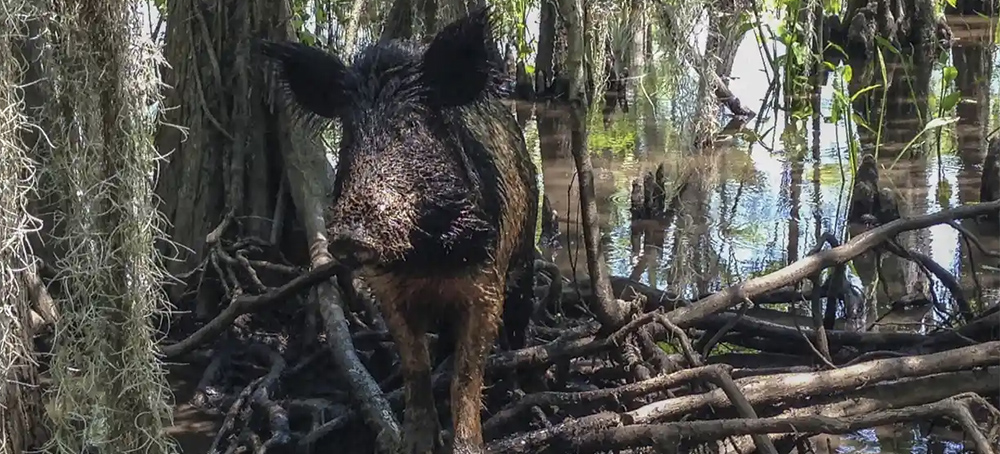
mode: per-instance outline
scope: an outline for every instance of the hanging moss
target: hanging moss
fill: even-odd
[[[157,54],[153,45],[140,35],[139,2],[121,0],[51,1],[47,14],[55,20],[48,28],[49,48],[42,58],[52,80],[43,113],[49,130],[45,131],[51,147],[47,152],[40,192],[55,201],[52,218],[61,234],[53,239],[60,252],[52,264],[59,274],[51,286],[61,314],[56,326],[50,370],[53,383],[46,405],[53,435],[45,448],[52,453],[121,453],[125,452],[168,453],[174,450],[162,431],[171,422],[164,369],[157,355],[150,318],[167,304],[161,288],[163,274],[153,245],[161,230],[153,204],[152,177],[156,155],[152,140],[156,124],[151,108],[158,100]]]

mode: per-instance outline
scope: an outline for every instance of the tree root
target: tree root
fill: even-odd
[[[254,453],[265,453],[271,447],[288,443],[290,439],[287,412],[269,398],[277,385],[278,379],[285,368],[285,362],[281,355],[274,350],[257,344],[254,349],[259,354],[267,357],[271,364],[267,374],[256,379],[245,387],[227,413],[224,421],[209,450],[209,454],[220,454],[234,452],[242,442],[250,442]],[[256,431],[251,427],[254,410],[267,412],[268,425],[267,430],[272,434],[267,440],[261,443],[256,435]]]

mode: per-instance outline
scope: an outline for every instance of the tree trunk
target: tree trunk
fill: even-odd
[[[350,15],[347,19],[346,31],[344,35],[343,45],[341,51],[345,54],[353,54],[355,51],[357,41],[357,37],[360,25],[362,12],[364,4],[364,0],[352,0],[351,4]]]
[[[556,1],[543,1],[540,8],[538,48],[536,54],[535,75],[536,73],[535,89],[538,97],[548,99],[566,99],[568,83],[564,71],[567,42],[565,28],[558,12]]]
[[[560,15],[565,21],[567,39],[565,72],[568,82],[568,92],[570,103],[572,152],[577,169],[580,194],[582,223],[588,268],[594,290],[595,299],[593,309],[604,330],[610,332],[626,323],[626,311],[616,301],[612,293],[603,252],[600,246],[600,234],[592,165],[589,151],[587,147],[587,108],[585,90],[584,56],[586,52],[584,37],[585,29],[582,0],[560,0]]]
[[[413,5],[411,0],[394,0],[391,8],[385,21],[385,25],[381,34],[382,39],[410,39],[413,35]]]
[[[422,0],[423,24],[423,37],[425,42],[429,42],[437,32],[438,0]]]
[[[250,43],[256,37],[284,38],[288,33],[280,22],[282,4],[263,0],[204,2],[189,0],[171,2],[167,22],[166,57],[172,69],[166,73],[166,125],[158,130],[157,145],[161,153],[169,156],[156,190],[162,201],[160,210],[172,224],[171,239],[181,247],[162,246],[164,251],[180,257],[167,266],[173,276],[192,270],[207,259],[206,237],[228,213],[234,217],[233,228],[222,233],[227,237],[254,238],[283,254],[291,263],[304,263],[307,259],[302,232],[297,226],[294,210],[277,209],[289,205],[288,190],[282,190],[284,165],[279,137],[279,119],[271,110],[263,94],[267,92],[259,57],[251,52]],[[200,285],[190,289],[178,284],[171,289],[171,300],[180,305],[182,295],[190,291],[197,298],[196,315],[203,319],[213,316],[224,293],[217,285]],[[170,125],[180,125],[188,130],[184,133]]]
[[[154,47],[137,35],[139,4],[124,0],[92,0],[84,2],[52,1],[46,15],[53,18],[41,64],[48,72],[44,95],[45,138],[34,145],[44,157],[44,180],[39,192],[57,202],[51,208],[62,234],[54,239],[56,252],[51,265],[60,272],[51,284],[59,311],[49,371],[54,389],[46,405],[56,453],[173,452],[173,445],[162,433],[171,412],[164,393],[166,385],[163,368],[155,353],[151,317],[165,306],[154,242],[161,234],[153,208],[151,172],[157,155],[151,145],[155,120],[151,108],[159,101]]]

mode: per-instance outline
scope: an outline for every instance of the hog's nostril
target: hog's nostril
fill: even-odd
[[[348,266],[360,266],[371,262],[376,259],[376,252],[371,244],[359,230],[340,230],[332,233],[329,243],[329,251],[338,261]]]

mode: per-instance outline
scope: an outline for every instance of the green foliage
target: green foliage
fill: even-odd
[[[528,56],[532,54],[536,43],[533,39],[529,41],[527,33],[527,16],[530,9],[537,6],[535,0],[504,0],[491,3],[498,13],[499,25],[503,36],[513,36],[513,43],[516,47],[517,57],[517,61],[525,61]],[[529,71],[531,75],[534,71],[534,67],[532,66]]]
[[[604,128],[601,115],[591,115],[588,137],[588,149],[596,151],[610,149],[614,155],[619,156],[630,153],[635,149],[636,143],[636,125],[634,119],[627,117],[615,117],[607,129]]]

